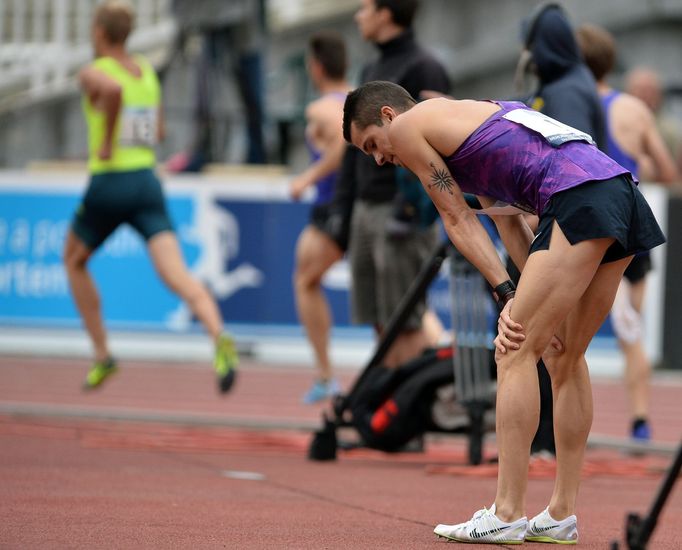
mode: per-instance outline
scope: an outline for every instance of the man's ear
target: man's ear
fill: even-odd
[[[381,107],[380,112],[382,116],[382,117],[386,117],[389,121],[391,121],[395,118],[397,113],[395,111],[391,106],[385,105]]]

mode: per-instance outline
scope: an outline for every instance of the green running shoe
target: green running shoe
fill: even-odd
[[[239,359],[234,341],[228,334],[224,334],[219,337],[215,352],[214,365],[218,380],[218,386],[221,393],[227,393],[232,387],[236,377]]]
[[[98,361],[94,363],[89,371],[83,384],[83,390],[91,390],[98,387],[110,376],[117,372],[118,368],[116,362],[113,358],[109,358],[104,361]]]

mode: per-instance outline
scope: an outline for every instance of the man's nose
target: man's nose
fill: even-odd
[[[373,154],[376,163],[380,166],[384,164],[385,160],[385,158],[383,154],[377,152]]]

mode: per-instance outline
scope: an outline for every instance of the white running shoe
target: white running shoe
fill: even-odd
[[[577,544],[578,540],[577,519],[574,514],[560,521],[554,520],[546,507],[546,509],[531,520],[524,540],[535,542],[540,542],[560,544]]]
[[[527,518],[523,517],[511,523],[502,522],[495,514],[495,504],[490,509],[484,508],[475,513],[471,520],[457,525],[446,525],[440,524],[435,527],[434,533],[440,537],[459,542],[497,544],[523,544],[528,526]]]

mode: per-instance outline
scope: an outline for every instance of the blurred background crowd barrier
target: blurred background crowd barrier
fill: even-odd
[[[352,18],[360,0],[225,0],[219,4],[237,17],[253,4],[261,11],[263,32],[258,47],[263,59],[264,138],[269,166],[256,170],[207,169],[201,174],[166,177],[170,207],[188,263],[218,297],[228,324],[263,324],[285,327],[297,325],[291,287],[294,242],[307,219],[308,202],[292,203],[287,196],[287,175],[301,170],[309,162],[303,142],[303,112],[314,93],[305,73],[304,54],[309,34],[322,28],[334,28],[347,36],[352,81],[364,60],[375,52],[359,36]],[[86,135],[75,78],[77,70],[92,57],[89,32],[94,0],[1,0],[0,5],[0,325],[5,326],[78,326],[60,261],[62,242],[71,212],[85,184]],[[452,81],[452,94],[459,98],[514,98],[514,72],[520,49],[520,22],[538,2],[534,0],[424,0],[416,25],[423,42],[445,63]],[[607,27],[617,38],[619,57],[614,84],[620,88],[625,70],[643,64],[657,71],[664,86],[665,115],[682,127],[682,0],[603,0],[596,2],[569,0],[563,2],[575,25],[588,21]],[[199,24],[192,26],[175,0],[132,0],[138,14],[137,28],[130,40],[130,48],[150,56],[162,75],[169,136],[158,150],[162,161],[186,147],[195,125],[196,64],[201,50]],[[177,301],[156,284],[141,244],[127,229],[122,229],[95,260],[94,270],[105,297],[115,297],[103,305],[111,328],[141,327],[156,330],[191,331],[192,323]],[[682,341],[677,334],[682,323],[682,287],[676,283],[682,270],[682,196],[645,185],[646,192],[662,225],[668,227],[669,244],[655,252],[656,271],[651,280],[647,310],[647,348],[656,362],[672,368],[682,368]],[[214,163],[240,163],[246,149],[245,114],[233,77],[227,73],[214,77],[220,100],[211,115],[221,129],[213,135]],[[343,262],[326,279],[337,326],[350,329],[347,304],[348,272]],[[447,325],[450,319],[446,276],[442,276],[431,289],[431,301]],[[198,20],[210,18],[216,2],[206,0],[191,3]],[[108,263],[114,256],[118,264],[108,272]],[[36,161],[61,161],[60,167]],[[601,336],[612,337],[607,326]]]

